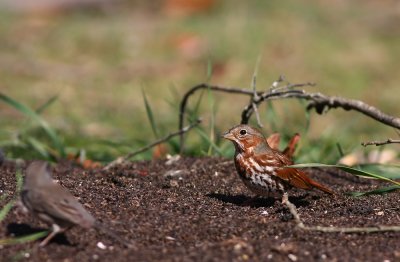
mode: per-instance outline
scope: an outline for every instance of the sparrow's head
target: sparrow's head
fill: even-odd
[[[234,143],[237,152],[243,152],[247,150],[253,150],[257,147],[264,147],[269,148],[265,138],[261,132],[255,128],[247,125],[238,125],[223,134],[223,138],[230,140]]]
[[[51,169],[50,165],[46,162],[42,161],[33,161],[27,168],[26,172],[24,185],[29,187],[30,186],[44,185],[45,184],[53,183],[53,180],[51,176]]]

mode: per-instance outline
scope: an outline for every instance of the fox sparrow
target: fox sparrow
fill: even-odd
[[[235,155],[234,160],[236,169],[241,179],[248,188],[256,194],[262,196],[281,195],[292,187],[308,190],[316,188],[326,193],[333,194],[333,191],[311,179],[303,172],[298,169],[285,167],[293,164],[291,157],[293,150],[293,146],[288,148],[282,153],[275,149],[271,148],[266,139],[260,131],[247,125],[239,125],[234,127],[224,134],[223,137],[232,141],[235,147]],[[299,136],[295,136],[290,143],[295,144]]]
[[[102,231],[125,245],[130,246],[127,242],[100,224],[77,200],[71,193],[61,186],[52,180],[50,167],[47,162],[39,161],[35,161],[30,164],[27,169],[22,191],[21,192],[21,199],[24,205],[33,215],[52,226],[52,231],[40,244],[41,247],[45,246],[56,234],[63,232],[76,224],[87,229],[93,227]]]

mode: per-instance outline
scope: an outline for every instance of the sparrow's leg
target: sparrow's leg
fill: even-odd
[[[282,204],[287,205],[288,201],[290,203],[288,198],[288,194],[289,193],[285,192],[282,197]]]
[[[61,229],[57,224],[53,224],[52,227],[52,232],[38,245],[41,247],[42,247],[46,246],[51,239],[57,234],[66,230]]]

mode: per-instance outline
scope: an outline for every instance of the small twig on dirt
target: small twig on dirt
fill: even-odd
[[[293,216],[297,227],[303,230],[313,231],[317,231],[327,233],[370,233],[379,232],[396,231],[400,231],[400,226],[387,226],[365,227],[336,227],[314,226],[305,226],[300,217],[297,211],[296,206],[289,201],[287,192],[283,194],[282,203],[286,205],[290,212]]]
[[[389,144],[396,143],[400,143],[400,140],[390,139],[385,140],[387,141],[374,141],[366,142],[362,142],[361,145],[365,147],[371,145],[379,146]]]
[[[102,169],[107,170],[117,165],[121,164],[134,156],[143,152],[144,152],[157,145],[165,142],[176,136],[180,135],[189,131],[193,128],[200,124],[202,121],[201,119],[197,119],[196,121],[185,127],[175,132],[171,133],[164,137],[155,141],[152,143],[126,155],[127,156],[120,157],[110,163]]]

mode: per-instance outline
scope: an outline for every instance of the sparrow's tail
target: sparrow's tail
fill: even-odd
[[[292,168],[283,168],[285,169],[281,169],[277,170],[277,176],[282,179],[286,181],[293,186],[299,188],[309,190],[315,188],[316,188],[326,193],[330,194],[334,194],[336,193],[332,190],[322,185],[308,177],[305,172],[298,170],[300,169]]]
[[[335,194],[337,194],[334,191],[326,187],[311,179],[310,179],[309,183],[314,187],[326,193],[334,195]]]
[[[113,231],[109,229],[108,229],[106,225],[102,224],[98,221],[96,221],[93,226],[99,231],[109,236],[124,246],[128,248],[135,248],[135,244],[129,240],[123,238]]]

